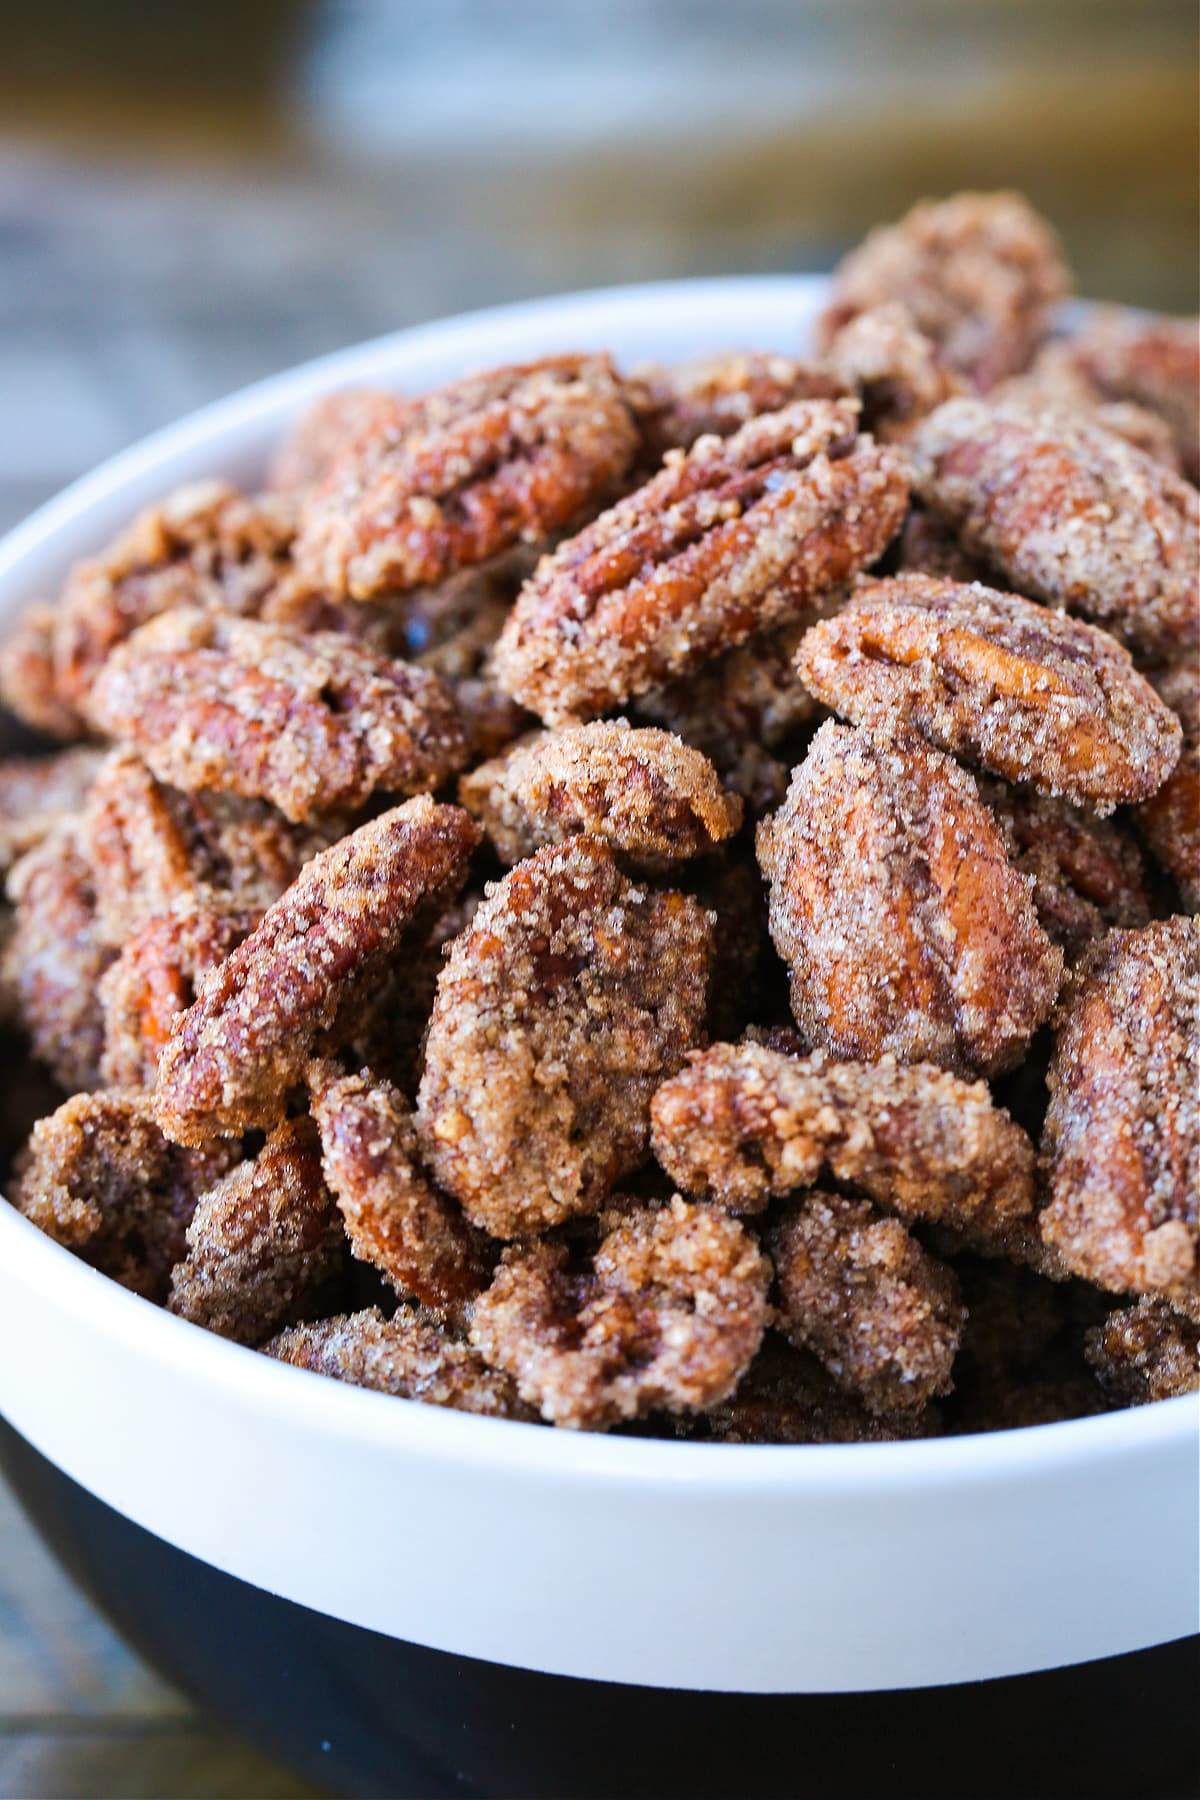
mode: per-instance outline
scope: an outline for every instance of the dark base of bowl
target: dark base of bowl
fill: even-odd
[[[1200,1674],[1200,1639],[1071,1669],[949,1689],[839,1696],[735,1696],[666,1691],[540,1675],[415,1647],[345,1624],[260,1591],[178,1551],[111,1510],[61,1473],[0,1419],[0,1463],[31,1517],[64,1566],[142,1654],[180,1688],[258,1747],[334,1794],[416,1800],[465,1795],[524,1800],[621,1795],[624,1800],[748,1796],[888,1795],[888,1800],[1034,1800],[1071,1794],[1153,1800],[1192,1800],[1200,1773],[1193,1724]]]

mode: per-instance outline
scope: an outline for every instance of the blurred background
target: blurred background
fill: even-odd
[[[188,7],[113,0],[0,3],[0,529],[121,445],[207,400],[325,349],[446,312],[573,287],[695,273],[827,268],[871,223],[897,215],[919,197],[971,186],[1020,186],[1060,227],[1083,291],[1182,312],[1197,308],[1197,24],[1194,0],[484,0],[209,0]],[[0,1496],[0,1795],[285,1795],[304,1791],[215,1734],[121,1649],[44,1557],[16,1510]]]

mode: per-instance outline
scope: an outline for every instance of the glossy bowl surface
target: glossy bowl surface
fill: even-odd
[[[201,1562],[316,1612],[415,1645],[547,1673],[646,1686],[745,1693],[827,1693],[949,1684],[1047,1669],[1170,1642],[1198,1629],[1199,1402],[1186,1399],[1091,1419],[982,1437],[875,1446],[737,1447],[586,1436],[478,1419],[346,1388],[256,1356],[157,1310],[84,1267],[0,1202],[0,1410],[43,1456],[116,1511]],[[769,278],[678,283],[573,296],[487,312],[399,334],[310,364],[211,407],[120,455],[41,510],[0,545],[0,629],[145,505],[182,480],[218,472],[251,484],[282,428],[321,390],[357,382],[417,391],[470,369],[559,349],[611,347],[625,364],[744,345],[802,353],[823,286],[813,279]]]

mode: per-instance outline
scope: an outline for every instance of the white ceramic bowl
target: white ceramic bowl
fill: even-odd
[[[873,1446],[741,1447],[604,1438],[484,1420],[350,1389],[259,1357],[153,1308],[74,1260],[0,1202],[0,1412],[73,1480],[156,1535],[223,1571],[336,1618],[417,1644],[544,1672],[639,1684],[748,1693],[821,1693],[955,1683],[1088,1661],[1179,1639],[1197,1630],[1200,1401],[1182,1399],[1096,1418],[987,1436]],[[557,349],[611,347],[625,363],[742,345],[802,352],[822,289],[816,280],[770,278],[669,284],[573,296],[490,311],[403,333],[318,361],[214,405],[119,456],[41,510],[0,546],[0,628],[33,598],[52,592],[71,560],[100,546],[139,508],[182,480],[214,472],[252,483],[281,430],[319,392],[348,383],[377,383],[415,392],[472,369]]]

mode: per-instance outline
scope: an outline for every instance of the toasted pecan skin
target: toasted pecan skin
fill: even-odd
[[[1200,1303],[1200,920],[1179,916],[1132,931],[1113,930],[1077,972],[1065,1002],[1048,1079],[1051,1095],[1042,1142],[1051,1197],[1041,1216],[1042,1234],[1072,1271],[1111,1291],[1158,1294],[1179,1305]]]
[[[1160,786],[1178,759],[1181,736],[1177,720],[1109,634],[1023,599],[984,587],[910,574],[866,585],[839,614],[812,627],[800,644],[796,667],[815,697],[855,723],[897,721],[912,725],[941,748],[1015,781],[1109,810],[1118,803],[1144,800]]]
[[[474,375],[412,403],[352,440],[305,503],[296,550],[298,574],[316,591],[360,600],[434,583],[523,542],[539,543],[605,497],[632,462],[637,440],[633,419],[610,361],[606,356],[562,356]]]
[[[646,1159],[650,1096],[704,1033],[712,928],[711,917],[688,895],[636,885],[619,872],[611,847],[597,839],[577,837],[540,850],[491,889],[467,930],[453,943],[438,988],[429,1028],[417,1109],[422,1149],[435,1179],[480,1227],[499,1237],[512,1238],[597,1210],[617,1181]]]
[[[806,1038],[840,1056],[870,1060],[888,1052],[907,1061],[930,1061],[962,1074],[994,1074],[1016,1065],[1053,1005],[1062,975],[1062,955],[1043,932],[1033,905],[1030,880],[1012,868],[998,826],[981,801],[971,776],[913,732],[825,724],[816,735],[779,812],[758,827],[758,858],[769,883],[772,939],[790,970],[793,1014]]]
[[[289,1089],[298,1083],[317,1040],[337,1023],[339,1013],[386,967],[406,933],[418,938],[460,889],[479,834],[474,822],[460,809],[419,797],[369,823],[316,857],[234,953],[201,981],[195,1002],[177,1021],[159,1060],[154,1109],[163,1129],[176,1141],[193,1143],[275,1123],[285,1110]]]
[[[269,800],[293,823],[362,805],[378,790],[402,795],[432,790],[464,764],[466,749],[451,696],[434,674],[380,655],[336,633],[298,634],[277,626],[181,608],[146,624],[107,661],[89,695],[89,714],[98,728],[136,749],[158,778],[184,790],[209,789]]]
[[[1093,420],[1015,403],[956,399],[939,409],[917,427],[910,444],[916,494],[955,527],[967,549],[988,559],[1019,592],[1078,613],[1100,625],[1143,658],[1165,659],[1200,643],[1200,496],[1192,486]]]
[[[496,670],[504,688],[549,724],[594,716],[694,669],[717,652],[778,625],[874,561],[901,525],[907,498],[906,472],[897,454],[857,434],[857,407],[850,401],[801,402],[753,420],[728,440],[705,438],[545,559],[523,588],[496,648]]]

